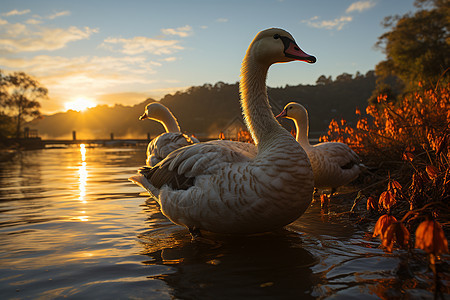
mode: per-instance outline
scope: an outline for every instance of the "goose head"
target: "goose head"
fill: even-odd
[[[161,123],[164,127],[167,132],[180,132],[180,128],[178,123],[176,119],[169,109],[163,105],[157,102],[154,102],[147,105],[144,113],[139,118],[139,120],[143,120],[148,119]]]
[[[291,102],[286,105],[281,113],[276,116],[276,118],[280,118],[283,117],[289,119],[296,120],[297,122],[301,122],[306,120],[308,119],[308,115],[307,111],[304,106],[296,102]]]
[[[157,102],[154,102],[147,105],[144,112],[139,118],[139,120],[152,119],[150,120],[160,121],[165,119],[168,113],[168,109],[163,105]]]
[[[298,103],[294,102],[289,102],[284,108],[282,112],[275,117],[278,118],[283,117],[294,121],[296,128],[296,139],[304,149],[308,149],[310,146],[308,138],[309,129],[308,118],[308,113],[304,106]]]
[[[282,63],[297,60],[312,63],[316,63],[316,58],[313,56],[306,53],[299,47],[290,33],[282,29],[276,28],[269,28],[258,33],[250,45],[246,55],[253,57],[256,61],[270,65],[276,63]]]

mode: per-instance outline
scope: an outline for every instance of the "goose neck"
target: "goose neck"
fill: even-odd
[[[259,148],[261,147],[260,143],[264,144],[263,142],[271,138],[274,132],[281,128],[274,116],[269,103],[267,94],[266,81],[267,73],[270,66],[256,61],[251,56],[247,55],[244,59],[241,70],[240,92],[241,94],[241,106],[246,124],[255,142]]]
[[[309,131],[308,120],[306,119],[301,120],[293,119],[296,129],[296,139],[299,144],[305,149],[311,147],[310,142],[309,144],[309,139],[308,134],[309,136]]]
[[[164,127],[166,132],[180,132],[180,127],[177,121],[173,115],[169,112],[162,117],[160,121],[160,122]]]

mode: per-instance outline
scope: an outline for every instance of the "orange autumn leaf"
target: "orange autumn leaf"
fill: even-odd
[[[373,210],[371,211],[377,211],[378,209],[378,205],[377,201],[374,197],[370,196],[367,200],[367,210],[369,211]]]
[[[425,172],[426,170],[429,178],[430,177],[431,180],[435,180],[439,175],[439,169],[434,166],[430,165],[429,165],[425,168]]]
[[[423,249],[425,251],[430,254],[439,255],[445,253],[449,253],[448,246],[448,242],[443,231],[441,225],[437,221],[433,220],[428,220],[421,222],[418,227],[415,234],[416,238],[415,244],[415,248]]]
[[[396,200],[394,195],[392,191],[388,190],[389,191],[385,191],[380,195],[379,202],[379,206],[384,208],[384,209],[388,210],[395,204]]]
[[[439,174],[439,171],[435,166],[429,165],[426,166],[426,171],[430,179],[433,180],[437,178]]]
[[[373,237],[380,236],[380,237],[382,240],[384,236],[387,229],[392,223],[397,222],[397,219],[394,217],[390,215],[385,214],[380,217],[377,222],[374,229]]]
[[[395,241],[397,243],[399,247],[404,248],[408,245],[410,236],[410,233],[402,223],[403,222],[392,222],[394,223],[390,224],[382,238],[382,245],[387,248],[385,249],[389,252],[392,252]]]
[[[414,155],[410,152],[404,152],[403,155],[403,160],[408,161],[413,161],[414,157]]]
[[[393,191],[395,197],[395,194],[399,191],[401,191],[402,187],[398,181],[394,180],[390,180],[388,184],[388,191]]]
[[[396,189],[401,190],[402,188],[402,187],[398,181],[394,180],[392,182],[392,186]]]

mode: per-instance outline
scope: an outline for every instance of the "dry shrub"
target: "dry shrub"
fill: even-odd
[[[361,155],[365,164],[370,166],[376,175],[372,178],[379,181],[378,189],[370,191],[372,201],[369,206],[373,214],[375,206],[371,203],[379,196],[378,213],[387,213],[395,215],[412,231],[422,222],[430,217],[439,221],[447,233],[450,225],[450,170],[449,166],[450,156],[450,84],[429,90],[424,89],[408,95],[396,103],[391,102],[383,95],[378,96],[377,103],[368,106],[364,117],[357,108],[356,114],[360,116],[355,129],[344,121],[338,122],[333,120],[329,126],[328,136],[321,137],[321,141],[337,141],[346,143]]]
[[[369,105],[366,109],[367,116],[362,116],[358,108],[356,114],[360,116],[355,129],[342,120],[338,123],[335,119],[330,123],[328,135],[321,137],[321,141],[337,141],[346,143],[362,156],[375,161],[379,159],[395,161],[401,161],[404,153],[412,153],[417,162],[429,164],[437,159],[436,153],[439,147],[443,148],[448,147],[448,139],[450,119],[450,85],[434,90],[424,90],[405,96],[399,103],[388,102],[386,95],[379,95],[376,104]]]

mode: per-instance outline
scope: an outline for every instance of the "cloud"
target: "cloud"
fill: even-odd
[[[130,39],[118,38],[106,38],[100,47],[116,52],[120,52],[129,55],[134,55],[144,53],[146,52],[158,55],[167,54],[171,54],[177,51],[184,49],[182,46],[178,45],[179,41],[175,40],[171,40],[155,39],[146,37],[138,36]]]
[[[155,69],[159,67],[161,63],[150,61],[145,56],[136,56],[114,57],[110,56],[102,57],[93,57],[85,56],[68,58],[59,56],[40,55],[30,58],[10,58],[0,57],[0,64],[3,70],[7,71],[21,70],[37,78],[39,82],[51,91],[50,97],[62,101],[67,101],[75,94],[93,97],[101,93],[112,93],[124,87],[130,88],[130,86],[142,86],[146,87],[155,82],[151,75],[156,73]]]
[[[179,58],[175,57],[168,57],[163,59],[162,60],[162,61],[171,62],[175,61]]]
[[[311,18],[307,20],[302,20],[301,22],[306,24],[311,27],[330,30],[342,30],[345,25],[353,20],[352,16],[347,15],[343,15],[343,16],[336,18],[332,20],[318,20],[321,19],[317,16]],[[368,0],[364,1],[358,1],[351,4],[346,10],[346,14],[349,14],[355,12],[362,12],[367,10],[375,6],[377,4],[372,0]]]
[[[219,18],[215,20],[217,21],[215,22],[224,23],[225,23],[229,21],[227,18]]]
[[[16,10],[9,11],[11,12],[3,13],[2,16],[10,17],[8,16],[22,15],[27,14],[31,11],[28,9],[21,11],[19,11],[15,9]]]
[[[54,51],[65,47],[68,43],[89,38],[93,34],[98,32],[98,29],[93,29],[88,27],[80,28],[73,26],[66,28],[45,27],[41,24],[46,20],[52,20],[59,17],[69,15],[70,11],[60,11],[52,14],[46,17],[35,15],[22,23],[10,23],[4,19],[0,19],[0,48],[0,54],[11,53],[30,52],[39,51]],[[14,10],[4,14],[8,16],[17,15],[23,15],[31,11],[27,10],[20,11]]]
[[[375,6],[376,4],[375,2],[371,1],[360,1],[352,3],[348,8],[347,7],[346,13],[358,12],[362,12],[371,8]]]
[[[35,19],[27,19],[29,20],[25,21],[26,24],[35,25],[42,24],[43,22],[43,21]]]
[[[52,14],[45,16],[41,16],[36,14],[34,15],[33,16],[34,19],[47,20],[53,20],[60,17],[65,16],[67,16],[71,14],[71,12],[69,11],[61,11],[59,12],[55,12]]]
[[[74,74],[92,74],[96,76],[103,74],[106,76],[108,74],[113,77],[118,77],[118,74],[133,74],[135,75],[155,73],[154,68],[160,66],[161,63],[150,61],[144,56],[135,56],[115,57],[109,56],[101,57],[95,56],[91,57],[85,56],[68,58],[59,56],[39,55],[31,58],[10,58],[0,57],[0,65],[13,70],[20,69],[39,77],[52,77],[57,78],[71,76]]]
[[[192,35],[193,31],[191,26],[187,25],[183,27],[179,27],[175,29],[171,28],[163,29],[161,29],[162,33],[166,35],[177,35],[181,37],[186,37]]]
[[[70,15],[70,11],[60,11],[62,12],[57,12],[53,14],[46,17],[44,18],[51,20],[52,20],[59,17],[64,16]]]
[[[337,18],[333,20],[324,20],[320,21],[318,16],[315,16],[308,20],[303,20],[302,23],[306,23],[308,26],[316,28],[322,28],[330,30],[341,30],[344,26],[346,24],[352,21],[353,18],[350,16],[343,16],[339,18]]]
[[[51,51],[63,48],[69,43],[75,41],[89,38],[94,33],[98,32],[98,30],[85,27],[81,29],[74,26],[72,26],[66,29],[60,28],[34,27],[29,27],[25,24],[17,23],[14,24],[8,23],[0,27],[0,51],[8,53],[31,52],[44,50]]]

